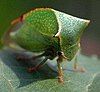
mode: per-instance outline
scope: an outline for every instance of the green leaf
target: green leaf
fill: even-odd
[[[100,82],[100,60],[97,60],[99,59],[95,57],[97,56],[89,57],[83,55],[79,55],[78,60],[80,64],[80,65],[85,67],[87,71],[85,73],[75,72],[71,71],[73,62],[67,62],[67,65],[64,65],[68,68],[65,70],[64,71],[64,84],[59,84],[57,81],[57,73],[52,71],[46,64],[41,70],[34,73],[28,73],[27,70],[27,66],[28,66],[24,61],[20,61],[20,62],[16,60],[15,56],[16,54],[12,51],[7,50],[9,49],[5,49],[0,51],[0,92],[100,92],[100,86],[99,88]]]

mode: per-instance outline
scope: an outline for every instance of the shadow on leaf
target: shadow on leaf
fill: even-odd
[[[1,51],[0,52],[0,56],[2,63],[3,61],[3,65],[2,69],[3,67],[3,72],[6,72],[3,74],[5,77],[8,77],[4,75],[5,73],[9,73],[9,68],[11,72],[12,71],[10,75],[11,76],[13,76],[12,72],[13,73],[17,76],[14,78],[16,80],[17,78],[20,82],[20,83],[18,87],[18,88],[21,87],[28,85],[34,82],[40,81],[48,79],[52,79],[57,77],[57,73],[53,71],[46,65],[43,66],[45,67],[42,67],[39,71],[32,73],[30,73],[27,71],[28,67],[32,67],[34,65],[34,60],[33,62],[29,61],[25,62],[26,61],[18,61],[16,60],[16,56],[18,53],[16,54],[15,52],[11,51],[9,49],[5,49]],[[41,60],[42,59],[37,59],[35,62],[37,61],[37,62]]]

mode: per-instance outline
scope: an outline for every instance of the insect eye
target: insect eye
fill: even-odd
[[[55,35],[52,36],[55,37]]]
[[[60,51],[58,51],[57,55],[58,53],[58,56],[62,55],[62,52]]]

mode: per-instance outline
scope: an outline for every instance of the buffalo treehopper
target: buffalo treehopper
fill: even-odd
[[[21,49],[27,50],[32,52],[41,53],[39,52],[43,53],[35,57],[40,57],[44,56],[45,58],[40,64],[36,65],[36,67],[29,68],[30,72],[31,71],[37,70],[45,64],[48,59],[52,60],[57,57],[58,75],[58,81],[61,83],[63,83],[63,74],[61,64],[64,60],[69,61],[70,61],[75,57],[77,57],[76,54],[78,51],[80,47],[80,39],[83,32],[89,23],[91,21],[82,19],[66,14],[61,12],[50,8],[37,8],[33,10],[32,10],[29,12],[25,14],[24,14],[15,20],[11,22],[11,27],[5,34],[3,38],[3,43],[8,46],[12,48],[13,48],[17,47],[13,45],[17,45]],[[78,68],[77,67],[77,61],[75,61],[74,65],[74,69]],[[32,58],[34,58],[33,56]]]

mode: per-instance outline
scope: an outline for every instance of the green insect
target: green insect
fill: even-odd
[[[70,61],[75,57],[76,57],[76,53],[77,53],[80,47],[80,39],[83,32],[89,23],[89,20],[86,20],[75,17],[72,16],[58,11],[50,8],[39,8],[32,10],[29,12],[25,14],[24,14],[17,19],[12,22],[11,25],[12,23],[11,29],[6,32],[3,38],[3,43],[10,47],[14,48],[14,45],[16,45],[22,49],[28,51],[39,53],[43,53],[36,57],[40,57],[44,56],[45,58],[40,64],[35,67],[28,69],[31,71],[37,70],[38,69],[44,65],[48,59],[52,60],[57,57],[58,75],[58,81],[61,83],[63,83],[63,76],[62,69],[60,64],[65,60],[63,59]],[[76,68],[76,63],[75,61],[74,68]]]

